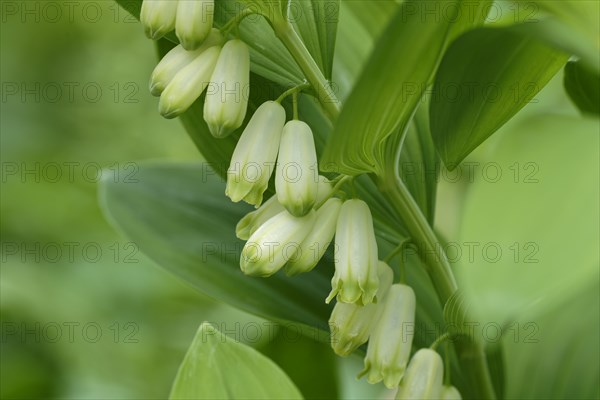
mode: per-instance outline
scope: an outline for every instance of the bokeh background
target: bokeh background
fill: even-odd
[[[283,367],[307,397],[365,398],[387,394],[379,387],[353,380],[362,362],[358,357],[340,361],[325,346],[303,338],[291,347],[281,341],[281,329],[273,338],[250,336],[240,333],[243,326],[267,322],[207,298],[157,266],[139,252],[135,243],[119,235],[104,219],[96,197],[101,168],[111,175],[124,168],[134,177],[140,161],[152,159],[198,161],[202,158],[178,122],[163,120],[156,111],[157,101],[147,90],[147,80],[156,62],[155,48],[144,36],[141,26],[111,0],[73,2],[1,1],[0,63],[1,81],[1,157],[2,161],[0,318],[2,325],[0,343],[0,398],[132,399],[165,398],[185,352],[201,320],[212,321],[226,332],[262,351]],[[549,112],[575,116],[579,114],[565,96],[559,75],[505,130],[533,116]],[[466,186],[441,182],[440,195],[445,201],[438,210],[439,230],[449,238],[460,229],[462,198]],[[472,155],[471,159],[484,159],[504,137],[500,134]],[[335,380],[336,384],[320,385],[319,380]]]

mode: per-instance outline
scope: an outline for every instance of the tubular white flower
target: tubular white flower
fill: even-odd
[[[316,202],[319,180],[317,158],[312,131],[306,123],[296,120],[292,120],[285,124],[282,134],[276,171],[275,186],[279,202],[293,215],[298,216],[304,215],[312,209]]]
[[[341,356],[347,356],[367,341],[376,320],[378,319],[382,309],[381,303],[377,304],[372,303],[365,306],[338,302],[334,307],[329,322],[331,334],[331,346],[335,353]],[[377,295],[380,299],[384,299],[393,281],[393,272],[389,266],[383,261],[379,261],[378,268],[378,275],[380,283]]]
[[[286,274],[290,276],[296,275],[304,272],[308,272],[314,268],[322,257],[332,240],[336,230],[337,220],[342,203],[341,199],[331,198],[320,207],[316,212],[316,219],[318,222],[313,229],[301,244],[295,256],[289,260],[285,267]]]
[[[234,203],[242,200],[254,205],[258,208],[262,202],[263,194],[268,185],[269,179],[274,169],[281,136],[286,116],[284,108],[276,102],[269,101],[264,103],[257,109],[244,130],[235,148],[227,174],[226,194]]]
[[[204,105],[204,118],[208,125],[210,131],[214,137],[221,138],[226,137],[242,125],[247,110],[250,67],[250,58],[247,45],[239,39],[229,41],[223,46],[209,84]]]
[[[321,202],[332,194],[333,188],[332,184],[331,183],[325,176],[319,175],[318,178],[318,188],[317,193],[316,204],[320,203]]]
[[[208,37],[199,48],[193,51],[187,51],[180,45],[175,47],[165,55],[153,70],[150,81],[150,90],[152,95],[159,96],[179,71],[189,64],[199,55],[212,46],[222,45],[224,40],[223,37],[218,29],[213,29]]]
[[[146,36],[156,41],[175,28],[176,19],[178,4],[178,0],[144,0],[141,7],[140,14],[140,21],[144,27]]]
[[[442,400],[462,400],[462,397],[459,391],[453,386],[448,386],[444,385],[441,391],[440,398]]]
[[[396,400],[412,400],[416,399],[431,400],[436,400],[440,399],[442,390],[443,372],[443,363],[441,358],[436,351],[429,349],[421,349],[416,352],[411,360],[401,385],[396,396]]]
[[[214,4],[214,0],[178,0],[175,28],[177,36],[182,46],[188,50],[194,50],[200,46],[210,33],[213,24]]]
[[[382,305],[383,310],[371,333],[366,356],[364,360],[364,368],[358,376],[368,374],[367,379],[369,383],[376,383],[383,380],[385,385],[389,388],[397,387],[403,376],[410,355],[414,332],[414,326],[416,302],[413,290],[408,286],[401,284],[393,284],[389,290]]]
[[[242,240],[248,240],[251,235],[264,223],[274,216],[285,210],[285,209],[277,200],[277,196],[272,196],[258,208],[258,209],[247,214],[240,220],[236,226],[236,236]]]
[[[335,272],[332,281],[332,290],[325,302],[329,303],[337,294],[337,301],[347,303],[356,303],[364,305],[373,302],[378,288],[377,266],[378,262],[378,253],[371,214],[368,206],[363,200],[353,199],[347,201],[342,205],[336,229]]]
[[[167,86],[161,95],[159,105],[159,111],[162,116],[169,119],[177,117],[187,110],[192,104],[201,94],[208,84],[211,75],[215,67],[220,50],[220,46],[214,46],[207,49],[199,55],[191,62],[177,73]]]
[[[314,211],[302,217],[294,217],[286,211],[282,211],[262,225],[248,240],[241,253],[240,266],[245,275],[267,277],[273,275],[295,254],[300,244],[310,232],[315,222],[315,215]]]

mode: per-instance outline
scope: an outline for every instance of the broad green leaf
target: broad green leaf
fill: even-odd
[[[290,278],[281,273],[267,279],[247,277],[239,269],[239,259],[243,243],[235,237],[235,224],[250,208],[244,205],[231,203],[224,195],[224,183],[207,164],[180,165],[176,164],[142,164],[134,182],[115,182],[107,178],[101,183],[100,199],[103,209],[109,220],[137,245],[150,258],[204,293],[248,312],[273,320],[294,322],[328,331],[327,321],[331,310],[324,300],[331,287],[330,280],[333,272],[327,263],[306,274]],[[311,336],[314,331],[304,326],[303,333]]]
[[[220,332],[209,323],[203,322],[199,328],[189,348],[176,376],[170,395],[171,400],[186,399],[192,400],[205,399],[301,399],[302,395],[286,374],[272,361],[252,348],[236,341]]]
[[[340,5],[340,0],[290,0],[288,17],[315,61],[327,79],[331,79],[333,65],[333,61],[336,39]]]
[[[351,175],[373,172],[379,175],[383,172],[383,160],[385,156],[385,141],[392,134],[403,135],[415,111],[423,94],[430,83],[446,43],[455,33],[454,29],[462,30],[470,24],[476,24],[482,21],[465,21],[467,13],[459,13],[465,2],[453,2],[454,7],[448,7],[446,2],[420,2],[408,0],[401,5],[382,34],[348,99],[337,122],[321,161],[322,166],[336,165],[339,171]],[[439,19],[423,12],[426,7],[447,9],[447,15]]]
[[[434,220],[437,182],[440,166],[439,158],[432,140],[429,125],[429,111],[428,102],[424,101],[419,107],[409,127],[403,142],[399,162],[400,177],[407,187],[423,213],[427,218],[432,227]]]
[[[528,7],[537,6],[537,8],[550,14],[554,17],[548,24],[542,23],[536,19],[533,24],[527,24],[530,29],[537,30],[540,35],[551,42],[583,58],[585,63],[596,70],[596,72],[600,72],[600,23],[600,3],[596,0],[539,0],[535,1],[525,0],[516,0],[521,7]]]
[[[544,44],[532,37],[504,28],[480,28],[466,33],[457,39],[448,49],[442,61],[435,81],[430,113],[431,131],[437,150],[449,170],[453,169],[472,151],[510,119],[536,95],[560,69],[567,60],[567,55]]]
[[[600,351],[598,338],[600,337],[600,295],[599,277],[596,270],[596,275],[568,299],[539,316],[534,318],[523,319],[507,328],[503,342],[506,350],[506,363],[511,366],[507,370],[507,399],[600,399]]]
[[[359,76],[363,66],[367,60],[375,42],[399,6],[397,2],[393,0],[370,1],[341,1],[336,48],[335,51],[333,71],[333,78],[335,93],[342,102],[346,99]]]
[[[571,99],[583,113],[595,115],[600,115],[600,75],[591,70],[580,62],[569,62],[565,67],[564,86]]]
[[[457,279],[472,307],[473,314],[478,321],[491,321],[497,324],[510,323],[523,313],[530,315],[538,314],[578,292],[587,282],[596,279],[600,262],[597,247],[600,240],[598,198],[600,175],[598,120],[548,115],[543,115],[522,123],[495,139],[494,146],[487,155],[488,163],[479,166],[475,175],[480,177],[470,186],[464,209],[460,233],[456,243],[462,244],[462,256],[457,259]]]
[[[339,398],[339,390],[341,385],[337,382],[337,362],[338,357],[331,349],[329,343],[318,342],[306,336],[301,336],[293,329],[281,327],[278,331],[273,340],[258,350],[281,367],[302,391],[305,398],[310,399],[334,399]],[[327,340],[329,335],[324,334]]]

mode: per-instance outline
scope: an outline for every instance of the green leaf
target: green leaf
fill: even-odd
[[[600,240],[598,198],[598,183],[600,179],[600,162],[598,153],[600,124],[598,120],[548,115],[544,115],[527,121],[502,134],[485,157],[491,161],[474,172],[480,178],[471,184],[464,206],[465,210],[457,243],[467,243],[457,261],[457,279],[472,307],[473,314],[478,321],[491,321],[500,325],[511,322],[524,313],[531,315],[539,314],[565,299],[577,294],[582,286],[597,278],[600,262],[597,247]]]
[[[294,384],[284,372],[272,361],[255,350],[228,337],[220,332],[210,324],[205,322],[199,328],[176,376],[170,395],[170,399],[235,399],[239,398],[250,399],[301,399],[302,396]]]
[[[596,270],[596,276],[565,301],[542,315],[535,318],[523,319],[521,323],[513,325],[503,341],[506,350],[507,372],[507,398],[532,399],[600,399],[600,351],[598,338],[600,337],[600,287],[598,283],[599,277]]]
[[[334,86],[338,99],[342,101],[346,99],[359,76],[363,66],[367,60],[376,40],[387,25],[390,19],[395,13],[400,4],[393,0],[381,0],[379,1],[341,1],[337,39],[334,61]]]
[[[385,140],[393,134],[400,135],[404,134],[405,130],[432,78],[446,43],[456,32],[451,28],[464,29],[464,25],[479,23],[479,20],[466,22],[461,18],[469,13],[463,13],[456,15],[466,3],[456,2],[457,7],[448,7],[446,2],[429,2],[426,6],[422,2],[408,0],[402,4],[384,31],[345,104],[324,153],[321,164],[325,168],[335,165],[340,172],[351,175],[373,172],[379,175],[383,172],[383,161],[385,157]],[[449,12],[442,18],[424,17],[422,12],[425,6],[445,10]]]
[[[583,113],[595,115],[600,115],[600,75],[589,69],[582,62],[569,62],[565,67],[564,86],[571,99]]]
[[[567,59],[567,55],[550,47],[531,37],[505,28],[480,28],[463,34],[449,48],[442,61],[435,81],[430,113],[431,123],[431,130],[436,147],[447,168],[452,170],[471,152],[511,118],[535,96],[559,70]]]
[[[290,0],[288,17],[315,61],[327,79],[331,79],[340,5],[340,0]]]
[[[263,347],[258,349],[263,354],[279,365],[298,386],[306,399],[335,399],[340,397],[338,392],[337,363],[338,358],[331,349],[329,343],[318,342],[306,336],[302,337],[295,330],[280,327],[275,338]],[[329,340],[327,334],[325,339]]]
[[[323,302],[330,290],[330,281],[333,271],[326,262],[309,273],[290,278],[281,273],[267,279],[247,277],[239,269],[239,259],[243,243],[235,237],[235,224],[251,208],[240,204],[233,204],[224,197],[224,184],[207,164],[141,164],[134,182],[103,179],[100,189],[100,199],[103,210],[111,223],[138,245],[140,249],[154,261],[209,296],[218,299],[248,312],[276,321],[292,321],[328,332],[327,322],[332,308]],[[314,329],[305,327],[301,331],[308,335],[314,334]]]
[[[524,0],[515,0],[528,8],[537,7],[535,11],[541,10],[551,14],[553,18],[546,21],[533,20],[534,23],[526,24],[529,29],[536,31],[542,37],[554,44],[583,58],[583,61],[598,72],[600,72],[600,36],[600,2],[593,0],[564,0],[560,1],[550,0],[540,0],[536,1]]]
[[[399,170],[400,176],[432,227],[434,220],[437,183],[440,166],[439,159],[432,140],[429,125],[429,111],[428,102],[423,102],[419,107],[405,136],[399,162]]]

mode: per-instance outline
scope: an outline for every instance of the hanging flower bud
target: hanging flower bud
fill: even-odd
[[[341,199],[331,198],[316,211],[316,219],[318,223],[301,244],[295,256],[289,260],[285,267],[286,274],[290,276],[296,275],[304,272],[308,272],[314,268],[322,257],[332,240],[336,229],[337,220],[342,203]]]
[[[326,300],[327,304],[337,295],[338,302],[365,304],[373,303],[378,287],[377,267],[378,263],[378,254],[371,213],[367,204],[363,200],[353,199],[343,203],[336,228],[335,271],[332,281],[332,290]]]
[[[150,90],[152,95],[159,97],[166,87],[172,80],[178,72],[190,63],[204,51],[213,46],[222,45],[224,39],[218,29],[213,29],[208,37],[199,48],[193,51],[187,51],[180,45],[176,46],[164,56],[152,72],[150,83]]]
[[[369,304],[365,306],[338,302],[334,307],[333,311],[329,320],[329,324],[331,332],[331,346],[337,355],[344,356],[348,356],[361,345],[367,342],[372,329],[375,322],[379,317],[382,308],[382,304]],[[384,299],[386,294],[391,286],[393,281],[393,272],[389,266],[383,261],[379,261],[378,266],[378,275],[380,283],[377,295],[380,299]]]
[[[272,196],[258,208],[258,209],[247,214],[240,220],[236,226],[236,236],[242,240],[248,240],[251,235],[262,225],[268,220],[274,216],[285,210],[285,209],[277,200],[277,196]]]
[[[310,213],[303,217],[294,217],[286,211],[282,212],[271,218],[252,234],[242,251],[240,262],[241,269],[246,275],[266,277],[273,275],[292,257],[298,249],[300,243],[307,237],[315,222],[315,211]]]
[[[396,396],[396,400],[414,400],[412,399],[436,400],[440,399],[442,389],[443,375],[443,363],[441,358],[436,351],[429,349],[420,349],[414,355],[410,362]]]
[[[159,111],[162,116],[169,119],[177,117],[187,110],[192,104],[201,94],[208,84],[210,77],[214,69],[221,48],[218,46],[213,46],[204,51],[191,62],[177,73],[167,86],[161,95],[159,105]]]
[[[247,110],[248,94],[245,90],[249,87],[250,59],[247,45],[239,39],[229,41],[224,45],[211,78],[204,105],[204,118],[213,136],[219,138],[226,137],[242,125]]]
[[[304,215],[312,209],[316,202],[318,187],[318,167],[313,135],[309,126],[302,121],[291,120],[284,127],[280,143],[275,182],[275,187],[279,202],[293,215],[298,216]]]
[[[269,180],[274,168],[282,132],[286,116],[284,108],[276,102],[269,101],[264,103],[257,109],[244,130],[235,148],[227,174],[226,194],[234,203],[242,200],[254,205],[258,208],[262,202],[263,194],[267,188]]]
[[[383,380],[385,385],[389,388],[397,387],[403,376],[410,355],[414,331],[414,327],[416,300],[413,290],[408,286],[401,284],[393,284],[389,290],[382,305],[382,312],[371,334],[364,363],[364,368],[359,377],[368,374],[367,379],[369,383],[376,383]]]
[[[200,46],[210,33],[213,24],[214,0],[178,0],[175,28],[177,36],[182,46],[187,50],[194,50]]]
[[[441,392],[440,397],[441,400],[462,400],[462,397],[460,393],[454,386],[450,386],[444,385],[442,388]]]
[[[146,36],[156,41],[175,28],[178,3],[178,0],[144,0],[141,7],[140,16],[140,21],[144,27]]]
[[[324,199],[329,198],[333,191],[333,187],[331,183],[325,176],[319,175],[318,178],[318,186],[316,202],[315,204],[317,204],[321,203]]]

